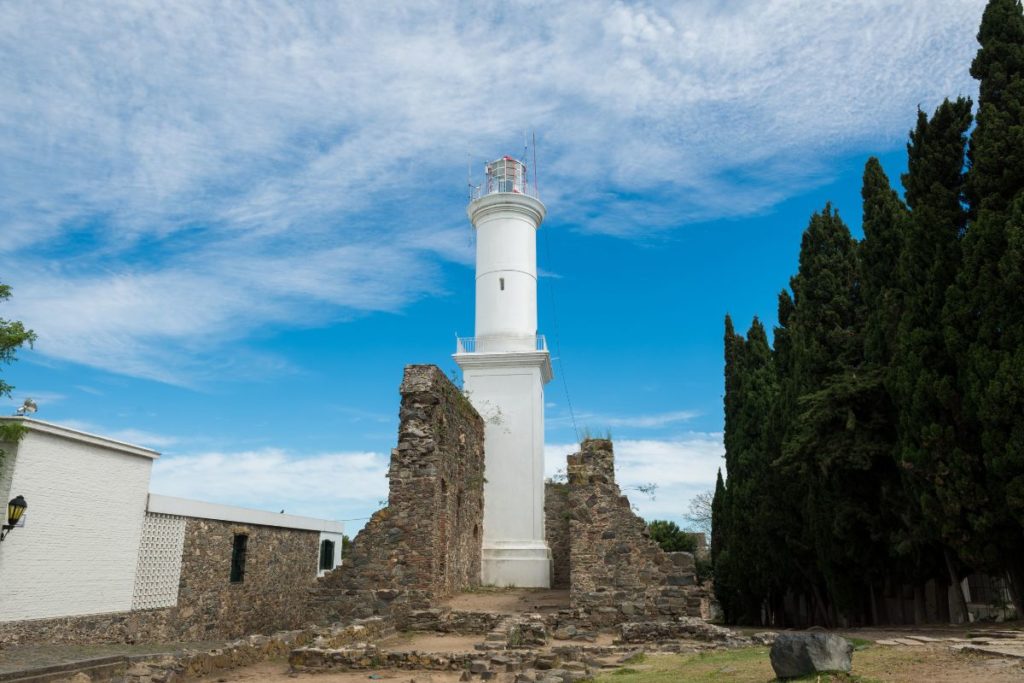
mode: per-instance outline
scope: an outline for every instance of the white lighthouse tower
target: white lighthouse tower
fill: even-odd
[[[545,208],[528,182],[525,163],[507,156],[487,164],[485,182],[475,193],[466,211],[476,231],[476,285],[475,338],[459,339],[454,359],[463,371],[464,383],[470,400],[486,421],[482,580],[485,585],[532,587],[550,587],[552,555],[544,539],[544,385],[552,379],[551,362],[544,337],[537,334],[536,232],[545,216]]]

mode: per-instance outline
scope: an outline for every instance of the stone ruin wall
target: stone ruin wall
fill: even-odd
[[[388,505],[375,513],[354,540],[352,549],[345,555],[342,566],[321,578],[311,598],[312,615],[324,622],[380,614],[399,614],[427,607],[436,600],[479,585],[482,542],[484,464],[484,423],[471,404],[435,365],[411,365],[406,367],[402,383],[398,444],[390,456]]]
[[[570,555],[568,486],[566,483],[547,481],[545,485],[545,538],[551,550],[552,556],[552,574],[551,589],[566,589],[570,587]]]
[[[669,619],[681,616],[700,617],[702,590],[696,584],[694,561],[691,553],[666,553],[649,537],[644,520],[632,512],[629,502],[615,482],[612,441],[601,439],[589,439],[581,443],[581,451],[568,457],[568,479],[570,598],[572,608],[579,610],[596,626],[647,620]]]

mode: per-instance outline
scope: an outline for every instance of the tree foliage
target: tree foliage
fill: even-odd
[[[16,360],[16,352],[27,343],[30,347],[36,339],[35,333],[31,330],[25,328],[21,321],[12,321],[0,318],[0,363],[8,364]],[[0,378],[0,396],[9,397],[14,387]],[[12,293],[9,285],[0,284],[0,302],[10,299]]]
[[[877,158],[866,161],[862,186],[863,238],[856,241],[831,204],[812,216],[801,240],[798,270],[778,299],[778,322],[771,343],[756,317],[745,336],[736,332],[732,318],[725,320],[725,481],[719,476],[712,502],[712,546],[716,591],[728,621],[786,625],[791,621],[875,623],[923,618],[923,585],[956,586],[964,575],[977,570],[1006,578],[1020,614],[1024,580],[1024,16],[1020,0],[990,0],[983,16],[971,73],[980,83],[977,115],[969,99],[946,100],[930,115],[920,111],[909,137],[903,199],[896,193]],[[885,595],[913,593],[915,614],[889,614]]]
[[[692,552],[696,549],[697,541],[693,534],[683,531],[674,522],[663,520],[653,520],[648,525],[648,531],[652,539],[656,541],[663,550],[667,552],[681,551]]]
[[[26,344],[30,346],[34,343],[36,336],[32,330],[25,328],[21,321],[10,321],[0,317],[0,364],[8,364],[16,360],[16,351]],[[0,443],[13,443],[19,441],[24,433],[24,428],[20,425],[14,424],[0,425]],[[0,377],[0,396],[9,397],[14,387]],[[0,302],[8,300],[12,293],[9,285],[0,284]],[[0,448],[0,467],[2,467],[5,452]]]
[[[714,492],[710,490],[700,492],[691,499],[688,505],[688,510],[686,516],[686,520],[698,531],[705,534],[705,537],[709,537],[712,523],[712,508]]]

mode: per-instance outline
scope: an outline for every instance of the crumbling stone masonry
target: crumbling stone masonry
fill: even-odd
[[[314,617],[324,622],[380,614],[406,615],[409,610],[426,608],[436,600],[479,585],[482,536],[484,465],[484,424],[477,411],[435,365],[411,365],[406,367],[400,391],[402,395],[398,444],[391,454],[388,505],[375,513],[355,540],[341,567],[321,578],[313,593],[311,606]]]
[[[545,485],[545,537],[552,554],[552,574],[551,589],[567,589],[570,584],[570,555],[568,486],[566,483],[547,481]]]
[[[699,617],[702,591],[696,584],[693,557],[690,553],[666,553],[648,535],[645,522],[631,510],[629,502],[615,482],[613,449],[611,441],[603,439],[589,439],[582,442],[580,452],[568,456],[568,491],[570,554],[570,601],[572,608],[579,610],[596,626],[647,620],[671,619],[682,616]]]

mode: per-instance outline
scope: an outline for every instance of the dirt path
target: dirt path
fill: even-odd
[[[481,589],[473,592],[459,594],[441,603],[440,606],[462,611],[504,613],[541,612],[555,611],[569,607],[568,590],[530,589]]]
[[[955,652],[944,646],[932,644],[919,647],[892,647],[874,646],[855,652],[853,672],[857,679],[822,677],[820,683],[856,680],[886,683],[1019,683],[1024,680],[1024,662]],[[773,679],[766,648],[748,648],[696,656],[652,655],[643,664],[630,664],[629,669],[616,673],[606,673],[598,680],[618,683],[642,683],[646,681],[672,681],[750,683],[764,683]],[[200,680],[204,683],[290,683],[294,681],[314,681],[318,683],[365,683],[371,680],[386,680],[404,683],[454,683],[459,680],[459,672],[427,672],[387,670],[304,674],[290,674],[286,662],[268,662],[214,675]]]
[[[260,664],[212,675],[198,680],[204,683],[292,683],[296,681],[314,681],[318,683],[366,683],[372,680],[386,680],[402,683],[413,681],[417,683],[457,683],[462,672],[427,672],[384,670],[376,671],[334,672],[323,672],[299,674],[290,674],[287,662],[265,662]]]

